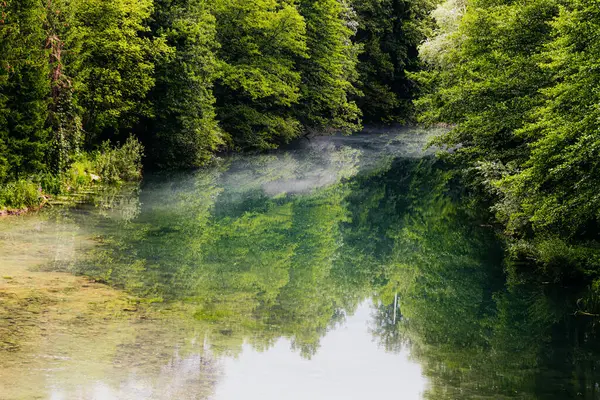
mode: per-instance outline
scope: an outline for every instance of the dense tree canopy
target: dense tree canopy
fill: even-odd
[[[412,101],[418,91],[417,83],[406,75],[406,71],[417,71],[420,67],[420,62],[417,56],[419,44],[424,40],[429,24],[428,12],[432,9],[429,0],[355,0],[353,4],[356,10],[358,30],[355,41],[362,46],[358,64],[359,82],[358,86],[363,96],[357,97],[357,101],[364,115],[365,122],[409,122],[414,116]]]
[[[217,39],[221,45],[219,53],[219,65],[221,72],[215,92],[217,97],[218,114],[221,124],[236,146],[244,148],[255,148],[264,149],[274,147],[277,143],[286,142],[300,134],[301,126],[291,113],[292,106],[298,102],[301,76],[295,65],[295,58],[306,56],[305,22],[295,6],[284,1],[268,0],[245,1],[241,0],[227,0],[216,5],[217,31]]]
[[[65,3],[66,9],[71,14],[67,23],[72,27],[67,31],[65,39],[68,61],[67,74],[73,78],[78,103],[81,107],[83,128],[88,135],[87,140],[92,142],[113,137],[123,130],[131,129],[140,117],[151,115],[152,111],[146,96],[155,84],[153,58],[165,50],[159,37],[156,41],[150,37],[147,22],[151,15],[153,5],[151,0],[136,1],[128,0],[86,0]]]
[[[600,29],[600,15],[596,2],[584,1],[574,1],[560,9],[560,14],[551,24],[553,31],[552,41],[546,46],[539,68],[551,77],[551,82],[539,92],[543,95],[543,102],[533,109],[524,127],[516,134],[531,143],[529,158],[518,169],[510,170],[500,183],[500,188],[507,201],[514,201],[519,205],[504,215],[511,230],[523,230],[523,225],[530,226],[537,232],[548,232],[574,237],[597,238],[600,213],[599,185],[600,171],[598,162],[600,147],[598,109],[600,81],[598,73],[600,41],[597,33]]]
[[[15,179],[37,172],[46,171],[48,161],[44,155],[50,146],[50,134],[45,122],[48,116],[48,94],[50,90],[50,82],[47,78],[50,71],[45,47],[46,37],[42,23],[46,10],[37,0],[12,0],[0,4],[1,17],[0,26],[0,180]]]
[[[509,235],[535,244],[526,251],[545,261],[582,250],[588,264],[598,264],[588,256],[597,247],[600,206],[597,193],[600,178],[597,161],[598,133],[597,102],[598,26],[597,3],[585,0],[572,1],[540,0],[525,2],[474,0],[448,0],[432,14],[437,22],[436,32],[421,47],[421,57],[429,66],[428,70],[414,75],[427,91],[417,102],[423,121],[451,123],[454,127],[439,142],[455,149],[450,156],[466,172],[465,177],[490,204]],[[558,241],[563,241],[562,251],[555,251]],[[525,248],[520,241],[519,252]]]
[[[354,83],[356,79],[357,47],[352,41],[356,22],[349,5],[338,0],[299,0],[299,9],[306,22],[307,30],[307,57],[298,61],[298,65],[302,78],[300,104],[296,108],[296,112],[302,124],[311,131],[323,132],[329,129],[340,130],[349,134],[360,127],[360,111],[350,97],[355,91]]]
[[[335,132],[351,133],[360,129],[363,110],[367,120],[390,121],[409,119],[409,100],[414,94],[414,84],[406,78],[403,70],[417,67],[416,43],[421,40],[427,3],[360,0],[216,0],[77,0],[21,1],[13,0],[1,3],[0,43],[0,186],[21,178],[42,184],[42,190],[49,190],[48,179],[64,181],[62,175],[90,151],[100,148],[106,140],[117,146],[132,135],[145,145],[147,165],[162,168],[184,168],[204,165],[220,150],[272,149],[301,135]],[[48,172],[55,178],[44,178]]]
[[[164,167],[183,167],[203,164],[219,146],[223,144],[223,134],[216,121],[215,101],[212,89],[217,73],[217,64],[216,53],[218,46],[215,38],[216,30],[214,16],[210,13],[206,3],[193,0],[157,0],[150,26],[155,37],[165,40],[168,47],[166,54],[155,64],[155,75],[156,83],[149,95],[153,109],[152,116],[146,119],[147,126],[139,128],[140,134],[148,149],[148,156],[151,163]]]

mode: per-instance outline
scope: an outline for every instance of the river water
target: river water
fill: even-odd
[[[50,207],[37,214],[0,220],[0,399],[261,399],[599,399],[600,343],[594,309],[600,302],[590,289],[538,279],[533,267],[505,259],[505,247],[485,212],[476,208],[452,179],[452,172],[423,145],[439,131],[414,129],[393,129],[345,137],[325,137],[299,141],[275,153],[224,157],[210,168],[188,173],[147,174],[142,185],[96,196],[76,207]]]

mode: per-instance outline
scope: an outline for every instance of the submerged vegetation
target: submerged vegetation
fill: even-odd
[[[113,342],[102,340],[97,350],[84,346],[85,357],[78,356],[76,346],[68,346],[69,366],[79,358],[107,358],[102,363],[120,367],[99,372],[99,381],[108,382],[114,373],[123,375],[123,365],[143,363],[162,371],[182,341],[200,344],[208,361],[248,351],[248,345],[261,352],[276,346],[280,338],[287,338],[293,350],[308,359],[317,356],[327,333],[344,323],[366,299],[374,299],[369,331],[383,352],[400,352],[407,348],[428,379],[425,398],[594,398],[599,334],[595,316],[600,312],[596,289],[584,285],[547,282],[541,275],[525,273],[503,257],[503,243],[487,224],[487,212],[472,205],[458,181],[449,181],[453,170],[446,162],[408,150],[409,134],[397,140],[362,135],[336,143],[334,139],[314,140],[301,151],[234,157],[197,173],[172,173],[147,176],[141,188],[127,193],[109,207],[53,208],[34,216],[30,225],[9,228],[2,243],[44,247],[53,257],[42,269],[87,276],[87,283],[71,276],[55,292],[43,289],[37,298],[28,292],[7,302],[16,317],[33,323],[34,335],[39,326],[60,334],[45,339],[44,345],[53,345],[65,334],[56,324],[66,324],[77,338],[95,334],[86,330],[88,323],[104,335],[107,328],[95,328],[92,313],[110,326],[123,319],[134,319],[136,334],[127,323],[111,334],[123,343],[118,351],[106,352]],[[40,315],[62,297],[74,315],[46,323]],[[12,292],[28,281],[14,271],[8,290]],[[27,348],[27,342],[13,334],[4,346]],[[123,290],[134,298],[115,297],[101,282]],[[88,297],[106,291],[106,298],[91,297],[91,306],[78,302],[87,290]],[[162,330],[162,318],[170,318],[165,332],[148,338],[148,333]],[[69,388],[72,376],[52,379]],[[91,368],[83,384],[96,379],[97,369]],[[207,384],[201,368],[189,373]],[[83,248],[75,248],[83,237],[89,239]],[[28,305],[19,313],[18,299]],[[131,350],[133,360],[123,360]],[[373,152],[373,140],[381,140]],[[20,250],[11,244],[12,255]]]

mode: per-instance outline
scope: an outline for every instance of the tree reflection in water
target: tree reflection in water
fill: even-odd
[[[419,151],[424,139],[410,132],[371,136],[320,138],[294,149],[270,154],[227,158],[208,170],[148,177],[133,200],[121,201],[121,206],[84,208],[60,214],[80,228],[79,236],[94,237],[97,245],[80,250],[74,259],[53,267],[92,277],[150,302],[164,318],[106,328],[90,362],[75,383],[95,375],[105,385],[78,387],[85,396],[112,390],[112,397],[186,398],[183,393],[195,393],[196,398],[210,398],[224,375],[223,358],[272,351],[284,342],[308,360],[317,360],[328,333],[341,329],[364,301],[372,298],[370,333],[383,352],[409,354],[429,381],[425,399],[514,398],[531,399],[598,398],[596,292],[573,284],[548,283],[525,264],[504,258],[504,248],[481,210],[477,210],[442,162]],[[60,348],[75,359],[85,346],[74,341]],[[81,333],[88,347],[92,335]],[[402,387],[391,387],[392,393],[402,393]]]

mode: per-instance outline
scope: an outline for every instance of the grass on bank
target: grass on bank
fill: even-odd
[[[41,207],[52,196],[66,195],[101,185],[119,185],[126,182],[130,182],[141,179],[143,147],[136,139],[130,137],[122,147],[112,147],[106,141],[99,150],[88,153],[80,153],[67,170],[57,175],[49,174],[41,174],[18,180],[0,184],[0,212],[9,212],[24,211]]]

